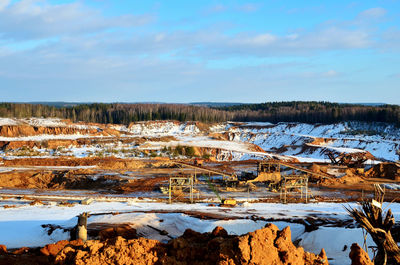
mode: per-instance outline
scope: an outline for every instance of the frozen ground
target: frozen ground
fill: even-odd
[[[42,118],[32,117],[30,118],[0,118],[0,126],[8,126],[23,125],[27,125],[37,127],[68,127],[80,129],[98,129],[96,128],[98,127],[89,125],[74,123],[68,123],[65,121],[61,119],[57,118]]]
[[[180,236],[187,227],[200,232],[209,232],[216,226],[222,226],[232,234],[243,234],[263,227],[267,223],[259,218],[276,219],[275,223],[281,229],[288,225],[292,228],[292,240],[301,239],[300,244],[308,251],[318,253],[324,247],[328,256],[333,259],[330,264],[342,265],[349,264],[348,254],[352,243],[356,242],[361,245],[363,241],[362,230],[357,228],[335,227],[331,225],[320,226],[317,230],[310,232],[304,232],[304,225],[289,222],[294,219],[304,219],[308,218],[334,220],[339,223],[350,219],[342,204],[334,203],[302,204],[290,204],[258,203],[252,204],[244,203],[234,208],[223,208],[209,205],[204,203],[194,204],[171,204],[148,202],[133,199],[126,202],[96,202],[90,205],[84,205],[76,204],[71,207],[62,207],[54,204],[34,206],[19,204],[14,208],[0,208],[0,243],[5,245],[9,248],[15,248],[23,246],[41,246],[64,239],[68,239],[70,235],[57,228],[50,236],[41,225],[46,224],[59,225],[66,228],[74,226],[77,220],[76,216],[84,211],[93,214],[88,220],[89,226],[93,223],[128,223],[135,227],[140,235],[150,238],[166,241],[170,237],[162,236],[150,226],[164,230],[172,237]],[[394,202],[390,206],[397,221],[400,217],[400,204]],[[200,213],[215,214],[215,218],[206,220],[195,217]],[[368,244],[373,245],[372,241],[368,238]],[[357,204],[350,204],[351,207],[357,207]],[[113,211],[121,214],[112,215]],[[229,220],[221,220],[221,218],[229,218]],[[343,251],[345,244],[348,248]],[[252,217],[258,222],[248,218]]]
[[[377,158],[390,160],[394,161],[399,160],[400,140],[400,130],[392,125],[377,123],[343,122],[341,123],[324,125],[320,124],[288,123],[281,123],[264,126],[250,126],[246,123],[234,124],[236,125],[229,124],[225,127],[215,127],[213,130],[217,132],[228,132],[230,136],[230,140],[239,141],[244,141],[258,145],[266,151],[273,151],[284,147],[287,149],[279,151],[281,155],[298,156],[304,159],[314,159],[319,160],[327,158],[324,153],[325,148],[331,149],[341,152],[357,152],[361,150],[368,151]],[[311,147],[309,144],[318,139],[325,140]],[[305,145],[313,148],[304,148]]]
[[[262,159],[271,155],[296,158],[303,162],[317,162],[328,161],[325,153],[326,149],[333,151],[350,153],[367,151],[380,160],[398,161],[400,153],[400,129],[388,124],[380,123],[345,122],[333,124],[276,123],[278,124],[253,122],[243,123],[233,123],[229,122],[216,124],[208,129],[201,128],[192,122],[160,121],[136,122],[128,126],[124,125],[111,125],[110,127],[120,132],[122,136],[134,138],[146,137],[147,141],[138,147],[134,144],[122,145],[118,140],[114,146],[68,146],[64,151],[66,155],[81,156],[87,156],[94,152],[100,152],[110,149],[118,150],[122,148],[137,151],[145,149],[159,150],[165,146],[175,146],[179,145],[221,149],[218,160],[229,160]],[[45,119],[39,118],[19,119],[1,118],[0,126],[11,125],[25,125],[51,127],[68,127],[80,129],[96,129],[101,132],[104,128],[95,125],[75,124],[67,123],[59,119]],[[70,135],[41,135],[21,137],[0,137],[0,141],[42,141],[59,139],[60,140],[74,140],[80,138],[94,138],[94,135],[86,135],[72,134]],[[133,156],[138,157],[143,154],[125,153],[116,153],[108,154],[123,157]],[[170,136],[174,137],[176,141],[161,142],[156,138]],[[210,138],[209,133],[219,133],[228,140]],[[254,149],[254,145],[261,147],[264,151]],[[97,136],[106,139],[108,136]]]

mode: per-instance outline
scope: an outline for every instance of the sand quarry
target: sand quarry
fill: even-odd
[[[181,123],[170,121],[138,123],[129,126],[73,123],[56,119],[3,119],[0,123],[0,146],[1,150],[0,171],[0,245],[0,264],[262,264],[352,264],[349,255],[362,264],[369,264],[367,257],[374,258],[373,250],[367,253],[352,243],[364,244],[363,231],[352,219],[342,206],[358,207],[357,201],[372,199],[374,195],[374,184],[378,184],[385,189],[385,202],[383,206],[391,209],[397,221],[400,217],[400,205],[397,201],[400,185],[400,167],[397,163],[400,133],[391,127],[384,130],[391,133],[364,136],[345,133],[353,129],[349,124],[326,125],[288,124],[219,124]],[[88,241],[74,240],[74,231],[79,215],[88,212],[87,227]],[[302,185],[288,188],[283,201],[282,183],[291,177],[307,179],[307,191]],[[392,233],[395,240],[400,241],[399,227],[396,223]],[[374,243],[368,236],[365,243],[371,247]],[[260,163],[268,165],[260,171]],[[271,178],[279,172],[279,179]],[[335,161],[329,158],[328,153],[332,154]]]

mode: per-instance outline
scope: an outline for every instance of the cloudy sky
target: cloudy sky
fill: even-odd
[[[202,101],[225,102],[256,102],[298,100],[322,100],[338,102],[380,102],[400,104],[400,1],[394,0],[378,1],[314,1],[248,1],[170,0],[166,1],[104,0],[57,1],[47,0],[0,0],[0,101],[32,101],[171,102],[189,102]]]

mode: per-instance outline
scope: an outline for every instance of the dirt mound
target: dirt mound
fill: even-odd
[[[142,238],[131,240],[127,240],[121,237],[116,237],[118,238],[108,240],[104,242],[93,240],[88,241],[81,247],[67,246],[59,252],[54,261],[55,264],[80,264],[84,265],[119,264],[133,265],[150,264],[159,264],[160,259],[159,256],[164,256],[165,251],[162,245],[159,241]]]
[[[323,166],[313,163],[310,168],[310,170],[311,170],[316,173],[327,173],[327,166]]]
[[[351,265],[372,265],[374,264],[370,259],[367,253],[356,243],[354,243],[351,247],[351,251],[349,254],[349,256],[352,261]]]
[[[364,182],[363,176],[358,173],[357,169],[352,168],[348,168],[345,172],[346,175],[340,178],[339,179],[340,183],[347,184],[351,184],[360,183]]]
[[[7,247],[4,245],[0,245],[0,255],[3,254],[7,253]]]
[[[48,182],[49,184],[53,177],[51,172],[43,172],[37,173],[39,172],[31,171],[18,172],[12,171],[14,172],[9,172],[0,174],[0,179],[1,187],[18,188],[47,188]]]
[[[41,253],[46,256],[55,256],[63,249],[68,245],[76,246],[81,246],[85,243],[80,239],[78,240],[69,241],[65,240],[59,241],[53,244],[49,244],[42,248],[40,250]]]
[[[255,144],[250,144],[249,142],[250,148],[251,152],[252,151],[265,153],[265,151],[259,146]]]
[[[121,193],[142,192],[148,192],[152,191],[157,190],[161,182],[170,180],[169,179],[168,175],[164,177],[151,177],[132,180],[129,180],[129,182],[114,189],[118,192]]]
[[[119,185],[124,185],[127,181],[111,175],[92,176],[82,175],[76,175],[75,173],[79,172],[65,170],[63,171],[24,171],[20,172],[16,171],[3,173],[0,174],[0,187],[17,188],[26,188],[49,189],[115,189],[119,189]]]
[[[101,230],[98,235],[101,241],[118,237],[122,237],[126,239],[136,239],[137,237],[137,231],[128,224],[124,224],[113,227],[111,227]]]
[[[5,150],[13,150],[21,148],[29,148],[31,149],[35,147],[37,148],[56,149],[59,147],[64,147],[77,146],[103,144],[114,144],[119,141],[124,144],[134,143],[135,144],[140,144],[145,142],[149,139],[145,137],[128,138],[130,137],[119,137],[118,133],[112,133],[117,137],[98,138],[83,138],[78,138],[74,140],[70,139],[56,139],[42,140],[16,141],[10,140],[4,141],[0,141],[0,149]],[[158,139],[167,141],[164,136]],[[105,130],[102,134],[108,134]]]
[[[357,169],[352,168],[348,168],[345,172],[345,175],[339,178],[328,178],[321,180],[321,184],[325,186],[339,185],[344,184],[353,184],[364,183],[365,181],[363,175],[359,173]]]
[[[35,147],[40,148],[41,146],[40,142],[32,141],[0,141],[0,149],[3,150],[9,150],[23,148],[27,148],[31,149]]]
[[[96,166],[103,169],[120,169],[124,170],[158,166],[161,162],[137,160],[133,159],[124,159],[112,157],[101,158],[95,157],[80,158],[68,157],[63,157],[59,158],[25,158],[9,160],[4,160],[4,166],[10,167],[17,166],[68,166],[72,167],[85,166]]]
[[[314,137],[311,142],[307,143],[309,144],[316,145],[320,145],[322,146],[330,143],[331,142],[335,141],[337,139],[333,138],[328,138]]]
[[[79,134],[86,135],[84,134],[95,135],[99,135],[98,129],[92,128],[82,129],[68,126],[64,127],[39,127],[27,125],[5,125],[0,127],[0,136],[7,137],[16,137],[31,136],[47,134],[48,135],[66,135]]]
[[[228,133],[219,133],[213,132],[215,133],[209,133],[208,136],[215,140],[222,140],[224,141],[229,140],[229,135],[226,134]]]
[[[328,261],[324,250],[318,255],[306,252],[300,247],[295,247],[291,240],[291,232],[289,227],[280,231],[274,224],[267,224],[265,228],[240,236],[230,235],[221,227],[215,228],[213,232],[202,234],[189,229],[180,237],[172,240],[166,244],[160,243],[159,241],[142,238],[128,240],[120,236],[103,241],[97,240],[89,240],[84,243],[78,240],[72,241],[60,241],[56,243],[47,245],[41,249],[32,249],[26,248],[19,254],[12,254],[5,251],[0,254],[0,264],[85,264],[89,265],[116,264],[133,264],[138,265],[163,264],[167,265],[178,264],[208,265],[215,264],[225,265],[246,264],[272,264],[281,265],[286,264],[327,265]]]
[[[91,169],[76,169],[72,170],[25,170],[21,171],[15,170],[13,171],[0,173],[0,187],[13,188],[40,189],[65,190],[107,190],[119,193],[146,192],[156,190],[162,182],[168,181],[169,177],[165,176],[146,177],[134,179],[121,178],[119,174],[104,174],[103,171],[99,171]]]
[[[129,240],[119,237],[105,241],[89,240],[82,246],[66,245],[54,258],[56,264],[169,264],[191,264],[196,265],[221,264],[309,264],[328,264],[327,258],[324,251],[319,255],[306,252],[300,247],[294,246],[291,240],[291,232],[289,227],[280,231],[274,224],[268,224],[265,228],[240,236],[228,235],[223,228],[217,228],[211,233],[202,234],[189,229],[180,237],[172,240],[168,244],[163,244],[157,241],[142,238]]]
[[[381,163],[376,165],[366,172],[366,176],[372,178],[383,178],[395,180],[400,180],[400,166],[398,163],[394,163],[384,162],[386,163]]]

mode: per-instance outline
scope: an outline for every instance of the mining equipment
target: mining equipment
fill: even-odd
[[[193,192],[194,188],[194,184],[193,177],[192,175],[188,176],[182,176],[170,177],[169,182],[168,191],[169,203],[172,203],[173,200],[182,199],[186,198],[185,194],[187,194],[189,197],[190,202],[193,203],[194,201]]]
[[[203,163],[204,160],[200,159],[196,159],[191,162],[193,163],[178,160],[170,162],[180,167],[193,168],[195,171],[194,175],[189,176],[185,177],[170,177],[169,185],[168,189],[169,199],[170,204],[174,199],[174,191],[185,191],[189,196],[190,202],[194,202],[193,192],[195,183],[197,183],[197,176],[200,175],[204,176],[209,187],[215,194],[220,202],[220,206],[227,206],[232,207],[236,205],[236,200],[232,198],[222,198],[219,193],[217,187],[211,181],[211,174],[216,175],[222,176],[223,183],[227,186],[238,181],[236,175],[219,170],[209,167],[204,166]],[[166,188],[160,187],[160,190],[166,194]],[[184,196],[175,196],[176,199],[182,198]]]
[[[367,153],[363,152],[349,153],[342,153],[338,154],[334,152],[325,149],[325,153],[331,161],[332,164],[337,165],[341,165],[346,166],[350,168],[362,168],[364,163],[368,160],[368,158]]]
[[[232,207],[236,206],[237,202],[235,199],[229,198],[231,199],[223,199],[221,202],[220,206],[231,207]]]
[[[306,174],[307,175],[319,178],[328,178],[333,177],[326,173],[321,172],[317,173],[311,170],[295,165],[295,164],[278,160],[264,160],[257,162],[257,176],[252,179],[248,179],[252,175],[244,175],[247,179],[245,180],[245,184],[257,182],[261,182],[265,183],[270,190],[279,191],[284,176],[281,172],[281,167],[291,168],[293,171],[296,170]],[[293,172],[292,176],[296,175]]]
[[[329,178],[333,177],[329,174],[321,172],[315,172],[309,169],[301,167],[301,166],[293,163],[272,159],[257,162],[257,176],[250,180],[251,174],[244,174],[243,177],[247,179],[241,183],[244,184],[248,184],[256,182],[264,182],[269,190],[275,192],[280,192],[280,198],[285,204],[287,201],[287,194],[290,192],[299,192],[301,196],[307,203],[309,194],[308,185],[309,178],[312,177],[318,180],[324,178]],[[281,167],[289,168],[292,169],[292,174],[282,174]],[[295,174],[295,171],[299,171],[300,173]]]

